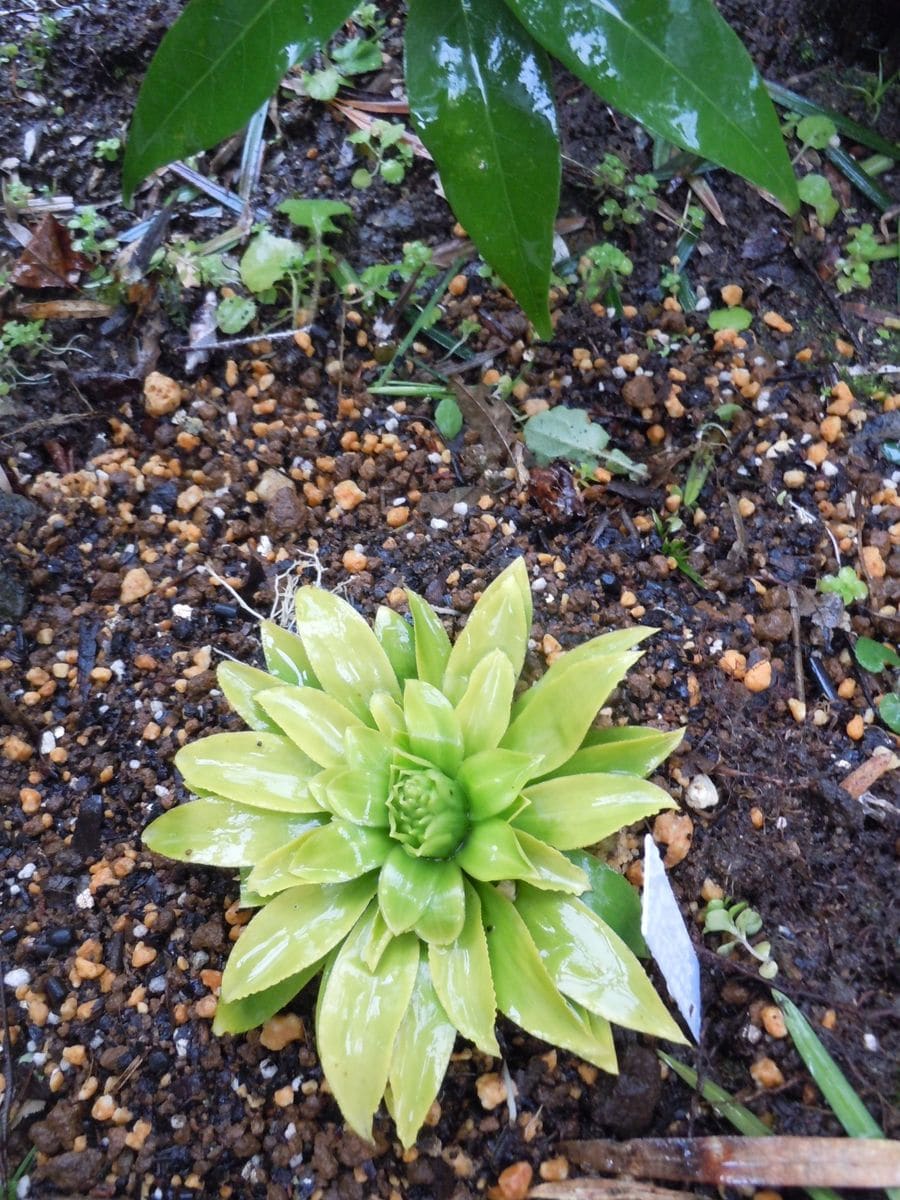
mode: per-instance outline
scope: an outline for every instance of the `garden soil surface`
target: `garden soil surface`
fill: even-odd
[[[872,290],[839,298],[832,278],[846,216],[819,236],[722,171],[708,177],[726,224],[708,219],[688,272],[697,294],[722,308],[721,287],[740,287],[753,324],[742,335],[711,333],[703,310],[683,313],[658,287],[678,233],[659,213],[615,239],[636,260],[619,317],[557,287],[553,341],[533,342],[522,314],[465,250],[427,161],[418,158],[402,186],[353,191],[349,127],[338,112],[284,91],[266,127],[263,169],[250,201],[258,221],[290,195],[344,198],[355,213],[335,248],[356,266],[396,260],[409,238],[465,256],[460,280],[441,305],[444,330],[478,319],[467,345],[477,360],[450,359],[465,422],[459,437],[443,441],[428,401],[371,396],[386,336],[371,313],[326,291],[308,337],[252,340],[187,361],[188,328],[205,294],[139,271],[104,317],[46,322],[56,349],[21,367],[33,376],[0,402],[0,1001],[4,1010],[0,1142],[10,1175],[25,1159],[31,1196],[465,1199],[524,1196],[531,1168],[535,1183],[579,1173],[559,1152],[563,1139],[720,1133],[728,1127],[660,1064],[648,1040],[622,1033],[617,1079],[499,1023],[504,1068],[461,1042],[418,1146],[404,1154],[385,1115],[376,1118],[374,1147],[345,1131],[316,1059],[313,985],[261,1034],[211,1035],[220,971],[245,918],[231,873],[172,864],[142,848],[142,828],[186,795],[171,762],[183,742],[238,725],[215,686],[222,656],[259,662],[256,623],[299,579],[337,589],[369,617],[380,603],[405,611],[402,586],[420,590],[457,628],[488,581],[516,555],[524,555],[535,590],[535,630],[526,672],[536,677],[555,655],[599,631],[642,622],[660,631],[599,719],[687,729],[682,746],[658,774],[682,809],[605,849],[638,885],[644,833],[654,833],[700,958],[705,1015],[700,1046],[681,1053],[783,1134],[841,1133],[772,1011],[770,993],[744,952],[722,958],[698,915],[715,894],[748,901],[760,914],[783,988],[805,1011],[879,1123],[896,1132],[891,1063],[897,1028],[893,988],[898,743],[876,714],[887,680],[856,667],[850,648],[859,634],[897,644],[900,561],[898,474],[882,447],[898,440],[900,402],[880,321],[896,304],[896,267],[876,265]],[[4,65],[0,113],[3,170],[34,190],[97,206],[119,235],[173,198],[166,237],[212,238],[235,218],[163,174],[140,192],[131,214],[119,205],[118,165],[94,156],[97,140],[122,137],[144,67],[177,8],[173,3],[109,0],[44,11],[60,21],[55,37],[40,34],[38,2],[0,15],[0,39],[38,47]],[[778,2],[753,6],[754,28],[738,27],[766,75],[871,122],[859,95],[843,85],[891,54],[886,6],[862,5],[851,29],[825,6]],[[605,238],[584,170],[612,148],[637,171],[650,169],[647,140],[563,74],[559,82],[567,167],[561,215],[570,256]],[[585,409],[648,474],[639,481],[538,467],[521,443],[521,418],[558,403]],[[698,499],[665,545],[651,514],[670,519],[697,450],[710,469]],[[85,287],[43,291],[5,284],[4,318],[29,319],[34,302],[92,299]],[[840,557],[868,587],[848,609],[815,588]],[[426,380],[444,352],[422,333],[396,365],[396,378]],[[398,26],[388,30],[385,72],[365,81],[367,97],[396,90],[400,44]],[[0,231],[8,268],[21,253],[16,226],[38,220],[18,213]],[[237,144],[216,163],[219,181],[235,188],[241,153]],[[878,129],[897,136],[896,87],[882,108]],[[879,217],[834,177],[856,220]],[[515,382],[505,401],[494,394],[501,375]],[[680,213],[685,185],[662,198]],[[702,786],[710,807],[690,807]]]

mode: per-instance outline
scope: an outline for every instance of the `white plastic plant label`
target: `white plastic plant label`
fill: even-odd
[[[646,835],[644,846],[644,884],[642,900],[641,932],[695,1041],[699,1041],[701,1021],[700,975],[699,962],[670,884],[660,855],[652,836]]]

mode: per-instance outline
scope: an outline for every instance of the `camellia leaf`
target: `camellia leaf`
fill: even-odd
[[[323,688],[364,721],[369,720],[369,703],[375,692],[384,691],[395,699],[399,698],[399,686],[391,664],[367,622],[346,602],[334,594],[315,587],[306,586],[296,592],[297,619],[299,632],[313,669]]]
[[[623,775],[586,774],[554,779],[530,786],[522,793],[529,804],[514,820],[515,827],[520,828],[560,850],[571,850],[594,844],[620,829],[664,809],[677,807],[674,800],[662,789],[646,781]]]
[[[393,1047],[386,1098],[401,1141],[406,1146],[412,1145],[441,1086],[455,1042],[456,1029],[444,1012],[433,985],[426,956],[421,954],[414,988]]]
[[[495,1034],[496,1003],[487,944],[482,918],[482,907],[477,893],[471,884],[465,883],[465,921],[458,937],[447,945],[430,945],[429,962],[432,980],[445,1012],[459,1032],[485,1053],[500,1056]]]
[[[272,987],[239,1000],[227,1002],[220,999],[216,1009],[212,1031],[218,1036],[224,1033],[236,1034],[258,1027],[288,1004],[322,968],[324,960],[319,960]]]
[[[362,722],[342,704],[331,696],[313,688],[277,686],[259,697],[258,704],[301,751],[313,761],[324,768],[344,763],[344,735],[350,728],[364,728]]]
[[[217,666],[217,683],[231,706],[251,729],[279,733],[283,732],[273,719],[256,702],[255,697],[259,692],[279,685],[280,681],[268,673],[244,664],[225,660]]]
[[[501,747],[543,757],[541,769],[545,774],[560,766],[576,752],[599,709],[628,670],[640,657],[640,653],[626,652],[576,662],[554,679],[543,684],[531,703],[515,718],[501,741]],[[572,696],[578,698],[577,706],[571,703]]]
[[[498,1006],[508,1017],[534,1036],[563,1047],[604,1069],[608,1066],[608,1048],[595,1040],[588,1026],[568,1004],[555,985],[543,964],[537,948],[524,922],[511,902],[494,887],[482,883],[478,888]]]
[[[599,1015],[622,1026],[683,1043],[685,1038],[665,1008],[636,957],[620,938],[577,898],[550,894],[521,883],[517,889],[516,910],[524,921],[541,955],[543,963],[560,991]]]
[[[485,258],[509,286],[543,338],[552,336],[548,303],[553,231],[559,195],[560,155],[550,69],[545,55],[500,0],[411,0],[407,21],[405,70],[411,113],[417,130],[434,157],[448,201]]]
[[[268,671],[282,682],[302,686],[319,687],[307,654],[300,638],[271,621],[262,621],[260,625],[261,642]]]
[[[282,735],[263,732],[237,732],[210,735],[184,747],[175,756],[175,763],[189,788],[205,793],[211,793],[252,807],[287,812],[318,812],[318,805],[309,792],[308,781],[317,769],[316,765],[287,738]]]
[[[158,817],[144,831],[143,838],[145,845],[154,852],[184,861],[202,863],[223,867],[238,867],[252,865],[285,843],[318,826],[323,818],[305,814],[294,815],[251,808],[224,799],[205,797],[176,807]]]
[[[316,1018],[318,1053],[327,1078],[347,1124],[362,1138],[371,1142],[371,1122],[387,1084],[395,1040],[410,1001],[418,972],[419,948],[413,933],[392,940],[386,947],[375,970],[370,970],[362,956],[378,909],[374,904],[336,953],[320,992]]]
[[[139,181],[158,167],[210,147],[239,130],[273,93],[290,67],[321,48],[355,8],[355,0],[308,0],[302,6],[291,0],[191,0],[163,40],[150,65],[142,85],[129,132],[123,169],[123,190],[128,201]]]
[[[774,194],[791,214],[799,208],[796,183],[776,114],[763,82],[741,41],[708,0],[679,0],[679,4],[650,4],[643,0],[506,0],[507,4],[539,43],[611,105],[638,121],[652,133],[700,157],[712,160]]]
[[[279,894],[252,919],[229,957],[222,980],[222,997],[230,1002],[264,990],[305,968],[324,956],[345,937],[374,895],[377,884],[374,874],[344,884],[317,886],[299,886]]]

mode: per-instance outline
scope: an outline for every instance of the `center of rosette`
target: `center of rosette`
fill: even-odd
[[[415,769],[394,765],[391,770],[391,784],[387,802],[391,835],[411,853],[419,857],[448,858],[455,852],[465,837],[469,825],[465,795],[460,786],[436,768]]]

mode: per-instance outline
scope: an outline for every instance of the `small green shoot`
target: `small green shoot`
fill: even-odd
[[[759,913],[752,909],[746,901],[732,901],[722,899],[710,901],[705,911],[703,931],[704,935],[721,934],[727,938],[717,948],[717,953],[726,958],[739,946],[760,963],[759,973],[762,978],[772,980],[779,969],[771,956],[771,943],[765,939],[754,944],[749,940],[762,930],[763,921]]]
[[[589,247],[579,259],[578,272],[581,282],[581,295],[588,304],[600,300],[607,307],[621,313],[623,306],[620,288],[621,281],[631,275],[633,270],[633,261],[612,243],[606,242]]]
[[[865,600],[868,595],[868,587],[851,566],[845,566],[840,568],[837,574],[828,574],[817,581],[816,590],[824,594],[836,594],[840,596],[843,603],[846,607],[858,600]]]
[[[700,588],[707,587],[702,578],[690,562],[688,546],[684,539],[675,536],[683,527],[683,521],[675,514],[669,515],[664,519],[656,511],[652,515],[655,531],[660,541],[661,552],[665,557],[673,560],[677,569]]]
[[[708,315],[707,322],[710,329],[717,331],[729,329],[739,331],[747,329],[752,321],[752,314],[746,309],[739,306],[729,308],[712,310]]]
[[[773,998],[782,1009],[789,1034],[806,1067],[838,1121],[850,1137],[884,1139],[884,1132],[869,1112],[802,1012],[787,996],[773,988]],[[888,1188],[887,1193],[891,1200],[900,1200],[900,1188]]]
[[[872,284],[870,266],[872,262],[892,259],[900,262],[900,243],[885,244],[876,240],[871,223],[866,223],[849,229],[850,236],[844,246],[844,253],[837,261],[838,275],[836,281],[838,293],[845,294],[855,289],[867,290]]]
[[[900,655],[890,647],[873,639],[859,636],[854,645],[854,654],[859,665],[872,674],[880,674],[888,668],[900,668]],[[892,690],[881,696],[877,703],[879,715],[884,724],[895,733],[900,733],[900,691]]]
[[[116,249],[118,244],[114,237],[106,236],[111,227],[106,219],[100,215],[93,206],[83,206],[68,220],[67,227],[77,235],[72,241],[73,248],[98,262],[102,254]]]
[[[536,414],[529,419],[524,428],[524,442],[542,465],[561,458],[585,468],[589,475],[600,464],[616,474],[625,474],[637,479],[646,477],[647,468],[634,462],[620,450],[608,448],[609,436],[602,426],[592,421],[585,410],[557,406]]]
[[[453,395],[445,395],[439,402],[435,410],[435,422],[442,437],[447,441],[452,441],[461,431],[463,424],[463,416],[458,403]]]
[[[361,190],[369,187],[378,174],[388,184],[398,184],[402,182],[413,160],[413,149],[406,137],[406,129],[397,123],[374,119],[369,128],[358,130],[348,136],[347,141],[352,145],[360,148],[362,153],[373,162],[370,168],[357,168],[351,178],[351,186]]]
[[[94,158],[100,161],[115,162],[117,161],[122,151],[122,140],[118,137],[111,137],[111,138],[100,140],[96,143],[93,154]]]
[[[884,73],[884,64],[882,56],[879,52],[877,73],[870,73],[870,82],[862,85],[847,84],[848,89],[861,95],[874,121],[878,120],[884,102],[890,90],[900,82],[900,68],[885,80]]]
[[[256,315],[257,307],[254,301],[248,298],[237,296],[230,296],[220,301],[216,310],[216,323],[219,329],[227,335],[237,335],[251,323]]]
[[[9,1178],[5,1181],[6,1185],[3,1190],[4,1200],[17,1200],[21,1183],[30,1173],[36,1162],[37,1153],[36,1148],[32,1146]],[[22,1194],[27,1195],[27,1191]]]
[[[658,203],[655,193],[660,184],[653,174],[637,174],[631,182],[627,182],[627,167],[621,158],[613,153],[606,153],[602,161],[594,169],[594,183],[602,195],[606,195],[599,207],[603,229],[609,233],[620,223],[633,226],[641,224],[648,214],[656,210]]]
[[[827,227],[834,220],[839,211],[839,205],[825,176],[815,172],[808,174],[798,181],[798,193],[802,201],[815,209],[817,220],[820,226]]]

